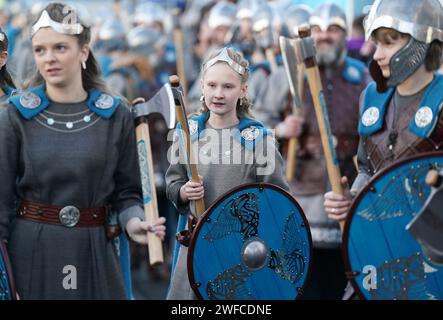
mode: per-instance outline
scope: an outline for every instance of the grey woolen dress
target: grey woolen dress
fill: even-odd
[[[140,177],[133,120],[129,108],[119,104],[110,118],[106,119],[91,111],[86,102],[69,104],[51,102],[47,108],[30,120],[25,119],[13,104],[0,112],[0,238],[8,240],[8,248],[17,289],[21,299],[126,299],[121,270],[113,241],[107,240],[104,226],[94,227],[68,227],[35,222],[17,218],[15,212],[18,201],[22,199],[59,206],[73,205],[79,208],[89,208],[109,206],[119,214],[120,223],[123,228],[129,219],[136,216],[143,219]],[[66,288],[67,275],[71,286]]]

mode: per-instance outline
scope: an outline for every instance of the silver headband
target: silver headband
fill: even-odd
[[[80,23],[63,23],[57,22],[51,19],[51,18],[46,10],[44,10],[41,15],[39,19],[32,27],[31,37],[41,28],[49,27],[59,33],[71,35],[76,35],[81,34],[84,28]]]
[[[239,63],[235,62],[229,55],[226,47],[224,47],[222,51],[215,57],[209,60],[205,65],[205,70],[212,66],[218,62],[222,61],[228,63],[229,66],[236,72],[241,75],[243,75],[246,73],[247,69],[239,64]]]
[[[5,39],[5,35],[4,34],[0,32],[0,42],[3,42]]]

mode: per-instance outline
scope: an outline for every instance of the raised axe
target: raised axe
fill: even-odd
[[[279,39],[285,71],[289,84],[290,91],[292,98],[292,114],[295,116],[301,116],[301,111],[303,90],[304,78],[304,64],[297,64],[297,59],[295,56],[295,50],[293,42],[294,39],[287,38],[281,35]],[[287,158],[286,177],[288,181],[292,181],[295,173],[296,159],[296,154],[298,147],[298,140],[295,136],[289,139],[289,144]]]
[[[183,92],[180,84],[180,80],[178,76],[174,75],[169,78],[172,89],[175,105],[177,119],[180,124],[183,135],[186,151],[186,155],[187,163],[189,170],[189,174],[193,182],[200,182],[200,177],[199,179],[196,163],[194,160],[194,156],[191,145],[190,136],[189,124],[187,119],[186,106],[184,100]],[[204,213],[205,209],[205,205],[203,199],[195,200],[195,209],[190,211],[197,219]]]
[[[142,185],[145,220],[151,225],[157,220],[159,216],[154,174],[151,144],[148,122],[147,118],[150,114],[157,113],[161,114],[170,130],[175,127],[175,107],[171,88],[169,84],[165,84],[147,103],[141,97],[133,101],[133,114],[136,125],[136,135],[140,172]],[[161,240],[151,232],[146,233],[148,237],[149,259],[151,265],[162,264],[164,260]]]
[[[307,23],[299,27],[299,38],[293,41],[296,54],[297,63],[304,63],[306,71],[308,82],[314,105],[317,120],[320,132],[321,140],[325,155],[327,170],[332,191],[342,195],[345,193],[341,184],[341,176],[338,159],[336,153],[333,143],[333,138],[328,116],[319,70],[315,57],[316,53],[310,27]],[[345,222],[340,220],[340,227],[343,232]]]
[[[183,92],[180,83],[180,78],[176,75],[168,77],[172,88],[177,118],[181,128],[178,132],[179,137],[181,135],[183,139],[182,139],[185,146],[186,154],[185,153],[188,175],[193,182],[200,182],[200,179],[198,175],[197,167],[195,162],[191,145],[189,124],[187,118],[186,105],[184,101]],[[178,242],[184,246],[188,247],[195,227],[198,221],[198,220],[205,211],[205,206],[203,198],[195,201],[191,201],[190,209],[190,214],[188,218],[188,229],[177,233],[176,236]]]

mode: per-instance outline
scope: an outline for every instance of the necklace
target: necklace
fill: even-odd
[[[93,112],[88,109],[79,112],[71,114],[63,114],[52,112],[46,110],[39,114],[39,118],[36,118],[37,122],[50,129],[60,132],[75,132],[80,131],[96,123],[100,118]]]

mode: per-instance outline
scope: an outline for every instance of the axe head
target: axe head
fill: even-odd
[[[295,55],[295,50],[292,39],[287,38],[283,36],[280,36],[279,40],[285,71],[287,78],[289,82],[290,91],[293,98],[293,108],[301,108],[301,98],[299,95],[300,90],[299,89],[302,84],[298,83],[298,78],[297,76],[301,65],[297,63],[297,58]]]
[[[315,58],[316,52],[313,39],[310,35],[310,29],[309,25],[305,24],[299,27],[299,34],[300,38],[294,39],[292,40],[295,51],[295,55],[297,60],[297,64],[304,63],[308,59]]]
[[[176,117],[174,97],[173,96],[171,86],[168,82],[162,86],[162,87],[149,101],[142,103],[134,105],[133,111],[135,119],[142,117],[146,117],[151,114],[158,113],[162,115],[169,129],[175,128]]]

